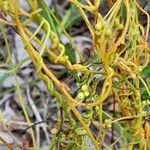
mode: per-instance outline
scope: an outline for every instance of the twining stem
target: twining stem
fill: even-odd
[[[9,144],[0,136],[0,141],[6,145],[4,146],[8,146],[6,147],[10,149],[10,150],[14,150],[14,148]]]

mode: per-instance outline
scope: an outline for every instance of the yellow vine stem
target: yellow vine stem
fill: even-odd
[[[6,145],[9,150],[14,150],[16,149],[12,149],[14,148],[8,143],[0,136],[0,140],[3,144],[4,142],[5,147]]]
[[[93,107],[98,105],[102,103],[109,95],[111,90],[112,84],[111,76],[112,78],[112,72],[109,77],[107,77],[104,83],[102,90],[102,96],[101,94],[97,101],[89,103],[85,103],[79,102],[73,99],[66,89],[65,88],[61,86],[60,90],[62,93],[66,98],[67,100],[68,98],[71,102],[80,106],[91,106]]]
[[[46,45],[49,39],[50,33],[50,28],[49,24],[46,19],[42,18],[44,22],[47,27],[47,34],[45,40],[44,40],[42,48],[40,52],[40,56],[42,56],[46,47]],[[59,55],[59,57],[60,57],[60,56]]]
[[[149,15],[144,9],[140,7],[136,0],[134,0],[134,1],[137,6],[147,17],[147,29],[146,30],[145,41],[149,40],[148,39],[150,26],[150,19]]]
[[[76,117],[79,121],[83,127],[87,132],[87,133],[93,142],[96,148],[97,149],[98,149],[98,145],[91,132],[88,127],[84,122],[80,114],[75,107],[70,101],[66,99],[67,103],[68,101],[69,106],[75,115]],[[59,97],[60,98],[56,92],[57,91],[52,91],[52,87],[53,85],[50,86],[48,83],[50,80],[48,79],[50,78],[52,78],[55,76],[47,69],[46,65],[42,64],[45,66],[43,66],[43,70],[45,70],[45,72],[47,75],[48,76],[44,75],[44,77],[42,79],[48,84],[48,88],[51,92],[51,93],[55,95],[55,98],[56,96],[58,101],[59,101]],[[60,85],[65,86],[63,84],[59,83],[57,84],[62,84]],[[49,75],[49,78],[48,77]]]
[[[46,44],[49,37],[51,33],[49,32],[51,32],[50,27],[46,20],[44,18],[43,20],[45,24],[46,22],[48,32],[46,38],[44,42],[44,44],[35,36],[40,29],[41,27],[41,23],[33,35],[26,27],[25,30],[28,35],[29,35],[30,39],[32,39],[38,44],[41,46],[42,46],[41,55],[44,51],[45,50],[50,56],[52,60],[52,57],[54,61],[58,60],[59,62],[67,67],[72,71],[75,70],[75,71],[79,71],[85,73],[90,72],[90,70],[89,70],[84,66],[80,64],[76,64],[72,65],[69,60],[65,60],[61,58],[64,53],[64,47],[61,43],[61,45],[63,48],[63,50],[61,51],[59,56],[55,56],[57,55],[51,50],[47,48],[46,49]],[[83,59],[82,55],[80,53],[78,48],[71,39],[63,27],[62,26],[63,31],[69,40],[70,42],[77,51],[82,58]],[[50,12],[52,16],[55,20],[58,25],[60,25],[59,21],[58,20],[52,12],[50,10]],[[24,27],[24,22],[22,24]],[[59,40],[58,43],[56,44],[59,44]],[[43,26],[43,23],[42,24]]]
[[[80,64],[76,64],[72,65],[68,59],[67,62],[62,59],[61,60],[60,58],[59,63],[64,65],[69,69],[72,71],[75,70],[75,71],[79,71],[84,73],[87,72],[85,73],[89,73],[92,71],[89,70],[84,66]],[[49,54],[50,58],[50,59],[54,60],[59,56],[56,56],[56,54],[48,48],[46,47],[45,46],[45,51]],[[35,36],[32,37],[32,38],[38,45],[43,46],[43,43]],[[24,28],[25,33],[30,37],[33,35],[27,28]]]
[[[90,0],[86,0],[87,4],[91,7],[93,6]]]
[[[84,61],[82,54],[80,52],[79,48],[78,48],[70,37],[69,35],[61,24],[60,22],[52,11],[50,9],[50,13],[58,25],[64,33],[72,45],[73,47],[77,52],[82,61]]]
[[[99,99],[95,102],[91,103],[85,103],[79,102],[73,99],[68,92],[64,86],[63,89],[61,85],[60,87],[60,83],[58,79],[54,76],[53,77],[53,78],[50,77],[55,83],[58,87],[64,96],[68,99],[75,104],[82,106],[94,106],[98,105],[104,101],[108,96],[111,90],[112,81],[110,79],[113,74],[112,73],[114,72],[111,72],[109,77],[104,84],[103,90],[101,91],[105,91],[103,96],[101,95]],[[106,85],[108,85],[107,89],[105,92]],[[74,66],[76,67],[72,69],[76,69],[77,66]],[[33,53],[35,53],[34,50]],[[79,65],[78,66],[79,68]]]
[[[144,80],[143,80],[141,76],[139,76],[139,78],[144,86],[145,86],[145,88],[149,96],[150,96],[150,91],[147,85]]]
[[[100,38],[100,44],[99,42],[94,44],[98,47],[95,48],[100,52],[100,58],[101,58],[105,69],[108,75],[110,73],[109,64],[110,56],[109,52],[110,54],[110,50],[108,50],[108,52],[105,51],[106,47],[107,40],[105,36],[106,30],[108,29],[108,25],[111,24],[111,22],[110,24],[112,18],[117,14],[119,10],[121,5],[120,5],[122,1],[123,0],[119,0],[114,4],[113,9],[114,10],[110,10],[104,18],[105,19],[107,19],[107,24],[104,28]],[[115,38],[113,38],[112,40],[114,43],[115,39]],[[108,16],[108,20],[107,18]],[[100,19],[99,21],[101,21]],[[117,50],[117,47],[116,48]]]
[[[32,8],[33,11],[36,11],[37,9],[38,4],[37,6],[37,0],[27,0],[28,4],[29,2],[30,8]]]
[[[94,0],[95,10],[93,11],[97,11],[99,8],[101,1],[102,0]]]
[[[144,51],[150,53],[150,48],[144,45],[138,45],[137,48],[144,48]]]
[[[68,67],[68,69],[82,72],[84,73],[86,72],[90,72],[90,70],[89,70],[84,66],[80,64],[76,64],[72,65],[69,60],[67,60],[61,59],[61,58],[64,53],[64,47],[65,46],[61,45],[63,48],[63,50],[61,51],[59,56],[55,56],[57,55],[51,51],[53,50],[51,50],[47,48],[46,49],[46,44],[51,33],[50,34],[51,30],[50,27],[47,21],[43,18],[42,17],[42,22],[37,29],[33,35],[26,27],[25,29],[26,33],[30,36],[30,40],[32,39],[36,41],[36,43],[38,43],[41,47],[42,45],[42,49],[40,53],[40,54],[44,54],[43,53],[45,49],[47,53],[52,57],[54,61],[58,60],[60,63]],[[36,36],[35,36],[40,29],[43,24],[43,22],[45,23],[47,27],[48,32],[45,40],[43,44]],[[74,43],[67,33],[65,29],[62,27],[61,27],[63,31],[69,40],[70,42],[78,53],[81,58],[82,59],[83,59],[82,55],[81,55],[79,50],[77,46]],[[50,12],[52,16],[55,20],[57,24],[61,26],[59,21],[55,16],[51,10]],[[21,24],[24,26],[26,21]],[[32,17],[33,16],[29,14],[28,16]],[[35,11],[36,14],[39,11]],[[28,14],[27,11],[26,13]],[[33,14],[32,12],[31,14]],[[30,18],[29,20],[31,20]],[[57,44],[59,44],[58,42]]]
[[[103,132],[102,133],[103,129],[103,121],[102,117],[103,111],[103,105],[101,103],[100,106],[96,106],[99,107],[100,110],[98,116],[100,122],[99,125],[99,131],[97,135],[97,142],[99,140],[101,135]],[[102,146],[102,141],[100,142],[101,144]]]
[[[19,9],[19,13],[17,14],[21,15],[31,18],[33,17],[33,15],[37,14],[43,10],[40,8],[36,10],[31,12],[30,14],[21,8],[17,8]]]
[[[141,53],[142,53],[142,51],[144,51],[144,59],[141,67],[140,67],[145,68],[149,64],[149,58],[150,58],[150,55],[148,53],[150,53],[150,48],[148,48],[147,46],[144,45],[138,45],[137,48],[141,49],[142,48],[142,51],[141,51],[137,54],[137,61],[139,59],[139,62],[140,62]],[[143,50],[144,49],[144,50]]]
[[[19,15],[23,15],[30,18],[31,16],[31,14],[30,14],[21,8],[19,8]]]
[[[75,4],[76,4],[77,7],[84,8],[86,10],[91,11],[89,12],[93,13],[98,9],[100,4],[100,0],[96,0],[94,3],[96,4],[92,5],[92,3],[88,0],[86,0],[88,5],[83,4],[79,2],[77,1],[79,0],[71,0],[69,1]]]
[[[43,46],[43,43],[35,36],[33,36],[31,35],[33,35],[30,30],[29,30],[26,28],[24,28],[25,33],[30,37],[31,37],[32,36],[32,39],[40,46]],[[54,60],[55,59],[57,58],[56,54],[48,48],[46,46],[45,48],[46,52],[49,54],[50,58]],[[64,62],[59,61],[62,63]]]
[[[122,3],[122,0],[118,0],[111,8],[108,13],[104,16],[104,20],[105,19],[114,11],[117,6],[118,8],[118,5],[120,5],[121,1]]]
[[[128,119],[134,119],[140,117],[140,115],[137,115],[133,116],[127,116],[116,119],[110,122],[111,124],[114,123]]]
[[[38,67],[37,62],[36,62],[38,58],[38,56],[35,56],[39,54],[37,52],[33,52],[35,51],[28,41],[26,37],[22,27],[19,20],[17,13],[17,6],[15,9],[16,12],[15,19],[19,32],[20,35],[23,41],[26,46],[26,48],[35,66]],[[97,150],[99,149],[97,141],[96,141],[88,127],[84,122],[81,116],[75,107],[74,104],[71,103],[69,99],[66,98],[67,101],[73,112],[79,121],[82,125],[83,127],[87,132],[87,133],[91,139],[95,146]],[[44,71],[53,81],[60,89],[65,89],[64,84],[61,83],[50,71],[43,62],[40,62],[42,67],[43,68],[39,67],[44,70]],[[39,73],[41,70],[38,69]]]
[[[129,1],[127,0],[125,0],[125,3],[127,11],[127,18],[126,23],[124,27],[124,31],[123,29],[122,34],[111,49],[109,50],[108,51],[108,56],[109,56],[117,50],[117,48],[124,39],[125,36],[128,30],[130,19],[130,14]]]
[[[68,97],[65,97],[67,102],[68,102],[69,105],[71,109],[75,115],[82,125],[87,132],[87,133],[93,142],[97,150],[99,150],[97,142],[94,138],[91,132],[88,127],[84,122],[81,116],[75,107],[73,103],[72,105],[72,103]],[[62,84],[59,80],[58,81],[55,77],[46,66],[47,65],[43,64],[43,69],[47,75],[51,78],[60,89],[63,93],[64,95],[66,91],[64,84]]]
[[[94,37],[94,30],[89,21],[85,13],[82,8],[83,8],[82,5],[84,6],[84,5],[75,0],[70,0],[71,2],[75,4],[78,8],[80,12],[80,13],[82,16],[90,32],[92,37]],[[90,11],[90,10],[89,9],[89,11]]]
[[[1,18],[0,17],[0,22],[7,25],[11,26],[15,26],[15,24],[11,22],[5,20]]]
[[[113,7],[110,9],[110,11],[107,13],[106,16],[104,17],[105,20],[109,16],[108,21],[107,22],[110,22],[111,18],[114,17],[115,12],[116,13],[116,11],[118,12],[119,11],[119,7],[121,7],[121,2],[122,2],[122,0],[119,0],[113,5]],[[110,15],[110,16],[109,15]]]
[[[88,127],[84,122],[81,116],[75,107],[75,106],[72,102],[71,100],[70,102],[70,96],[72,100],[72,98],[68,93],[66,89],[64,84],[63,84],[58,80],[56,78],[50,71],[46,66],[47,65],[43,64],[43,69],[50,79],[52,79],[54,82],[60,89],[62,93],[65,97],[65,100],[68,102],[69,106],[75,115],[76,117],[82,125],[83,127],[87,132],[87,133],[93,142],[97,150],[99,150],[97,141],[96,141]],[[74,102],[74,99],[73,100]]]
[[[74,104],[71,103],[68,98],[66,98],[67,102],[68,102],[70,107],[71,107],[71,109],[79,121],[81,123],[83,127],[87,132],[87,133],[93,142],[97,150],[99,149],[98,146],[98,145],[91,132],[88,127],[84,122],[81,116],[78,112],[74,105]],[[60,82],[50,71],[43,62],[42,64],[42,68],[46,74],[47,74],[49,78],[53,80],[53,81],[60,89],[64,89],[66,91],[65,85]],[[22,39],[25,43],[28,42],[25,36],[24,38],[23,36],[20,32],[20,34],[22,38]],[[30,47],[27,47],[31,49],[29,50],[33,49],[31,50],[34,51],[33,47],[31,45],[27,45]],[[20,29],[23,33],[23,29],[21,28]]]

